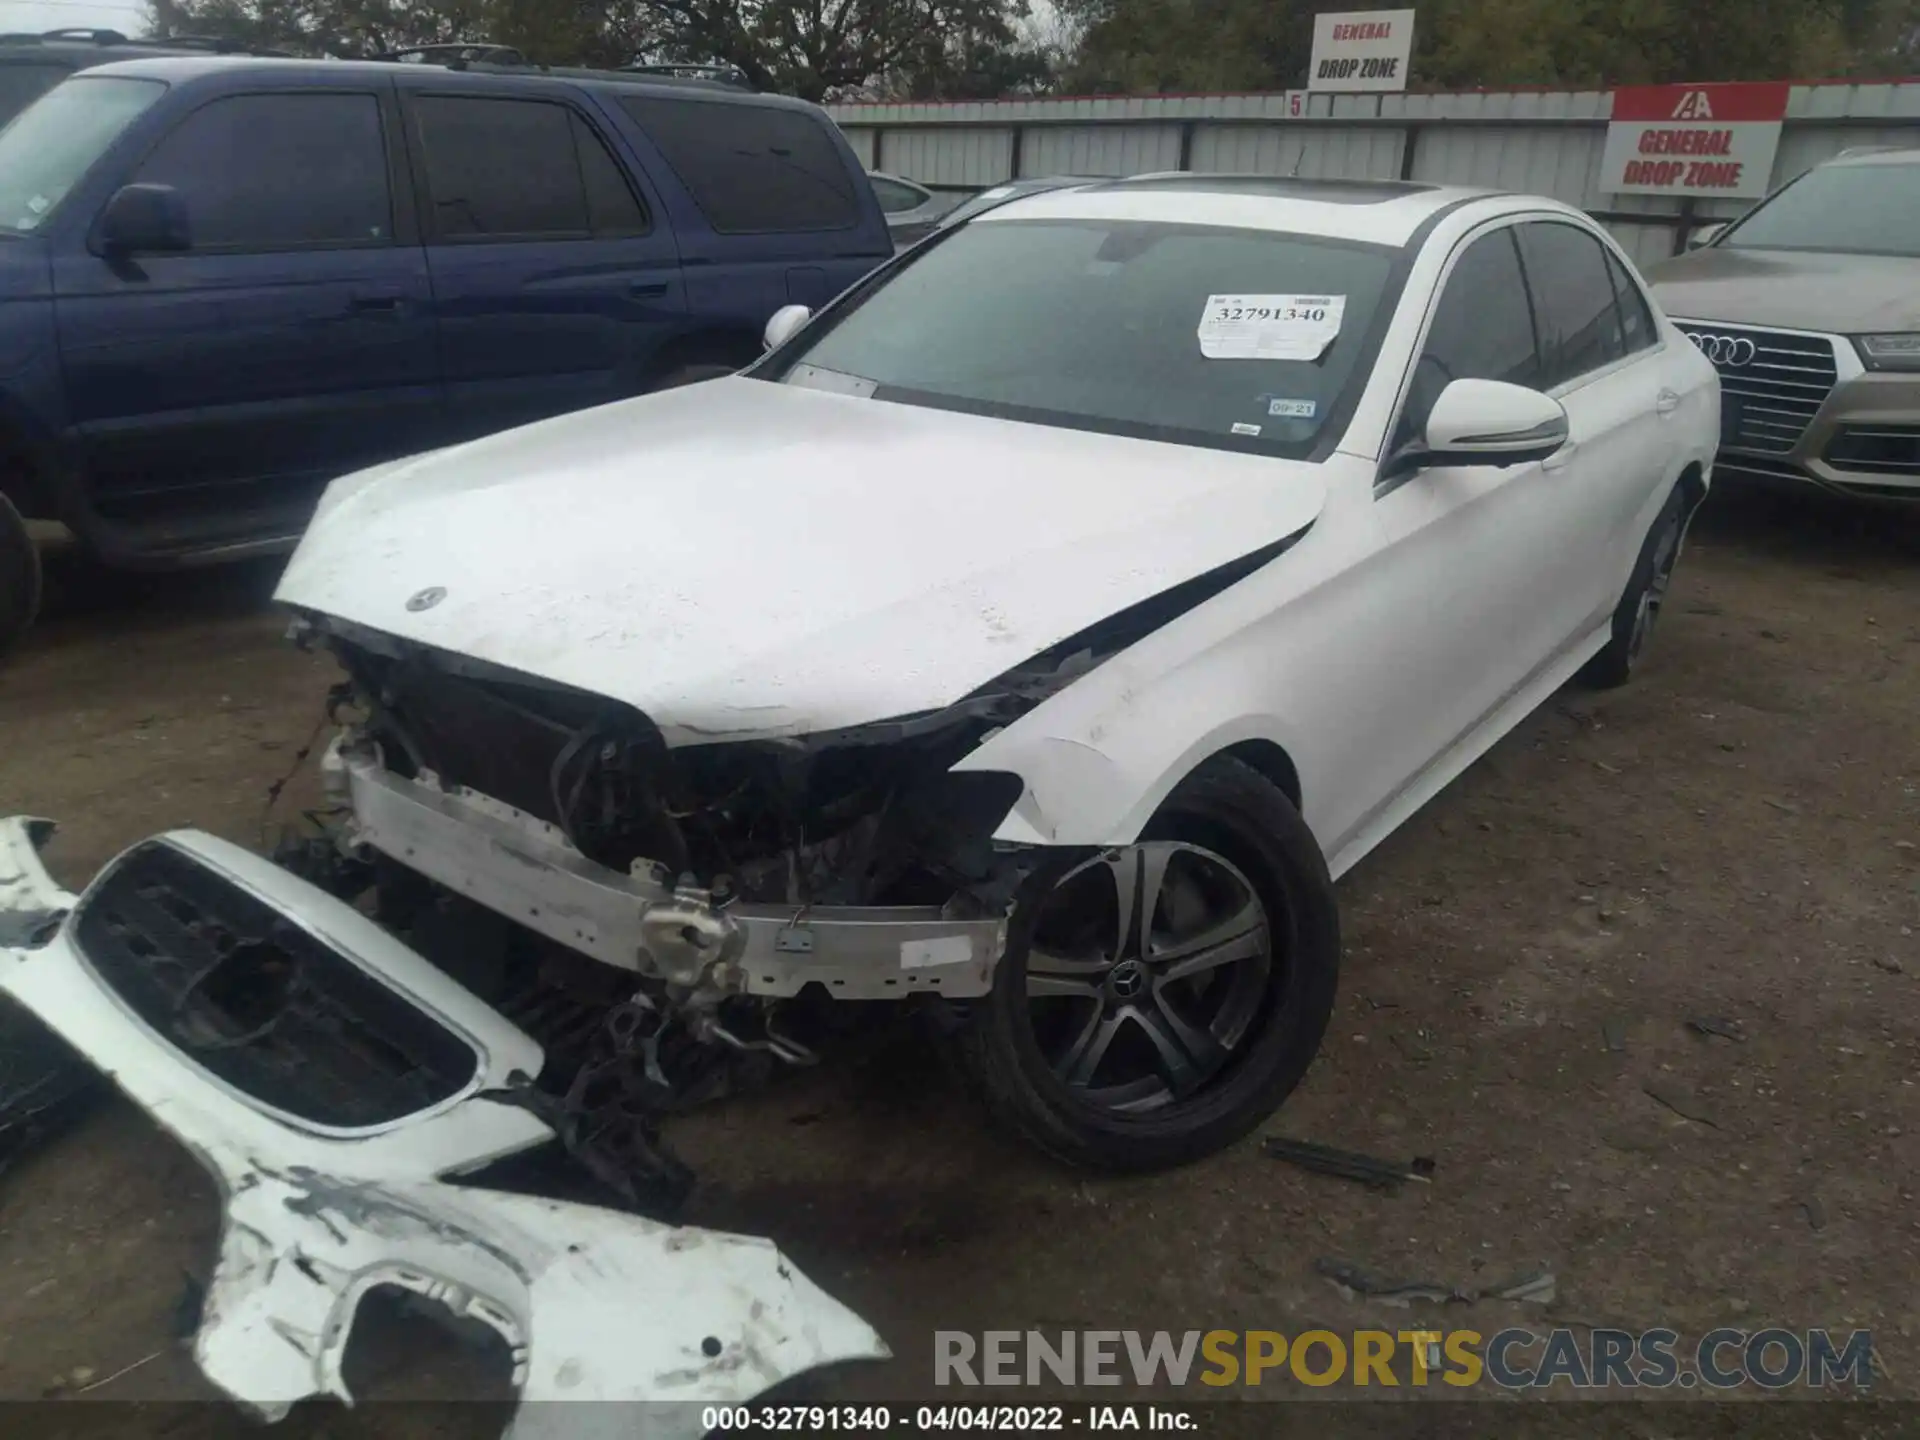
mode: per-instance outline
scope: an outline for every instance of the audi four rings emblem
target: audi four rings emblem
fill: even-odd
[[[1751,362],[1757,354],[1755,342],[1749,338],[1705,333],[1692,333],[1689,337],[1694,345],[1715,364],[1729,368],[1740,368]]]

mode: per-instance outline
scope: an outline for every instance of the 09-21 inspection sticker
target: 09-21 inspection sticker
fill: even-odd
[[[1208,297],[1197,331],[1201,352],[1207,359],[1317,360],[1339,334],[1347,296],[1341,295],[1259,294],[1213,294]]]

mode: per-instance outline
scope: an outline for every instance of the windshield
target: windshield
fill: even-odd
[[[72,67],[42,62],[14,62],[0,65],[0,125],[4,125],[34,100],[72,73]]]
[[[64,81],[20,113],[0,133],[0,234],[27,234],[41,226],[72,187],[129,123],[160,96],[166,87],[159,81],[83,75]]]
[[[1137,221],[987,219],[934,241],[766,375],[789,383],[1048,424],[1179,442],[1305,456],[1350,386],[1362,383],[1371,363],[1373,318],[1388,302],[1396,249],[1274,232]]]
[[[1725,247],[1920,257],[1920,164],[1848,164],[1822,167],[1807,172],[1736,224],[1719,243]]]

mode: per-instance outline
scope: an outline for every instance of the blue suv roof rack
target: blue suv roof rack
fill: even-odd
[[[383,62],[438,65],[460,70],[527,71],[584,78],[635,79],[693,81],[753,92],[754,87],[739,67],[723,64],[667,63],[635,63],[612,70],[583,67],[548,66],[535,63],[516,47],[488,42],[444,42],[397,48],[368,57]]]
[[[489,43],[446,42],[396,48],[369,56],[373,60],[415,64],[434,64],[457,68],[478,63],[506,66],[533,68],[524,53],[513,47]]]
[[[755,88],[740,67],[729,64],[666,63],[636,63],[621,67],[621,73],[670,78],[703,80],[748,90]]]
[[[114,29],[95,27],[64,27],[40,32],[11,32],[0,34],[0,45],[89,45],[179,52],[202,51],[207,53],[290,58],[290,52],[249,45],[226,37],[192,35],[131,37]]]

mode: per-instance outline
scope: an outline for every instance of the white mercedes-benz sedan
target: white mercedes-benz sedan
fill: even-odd
[[[440,1179],[537,1145],[561,1146],[632,1204],[685,1186],[656,1118],[757,1070],[810,1062],[868,1001],[921,1007],[999,1116],[1058,1157],[1110,1170],[1168,1166],[1216,1150],[1265,1119],[1303,1076],[1331,1014],[1340,948],[1334,881],[1563,682],[1623,683],[1641,660],[1719,439],[1715,370],[1653,305],[1627,257],[1582,213],[1542,198],[1405,185],[1177,175],[1091,185],[1014,200],[927,240],[813,315],[789,307],[768,323],[768,353],[745,373],[550,420],[334,483],[278,588],[303,642],[330,648],[344,670],[323,770],[335,821],[273,866],[190,831],[132,848],[76,899],[44,881],[0,891],[5,987],[156,1107],[193,1090],[202,1153],[300,1156],[301,1185],[359,1183],[366,1134],[433,1136],[377,1150],[417,1206],[454,1206]],[[0,835],[23,876],[45,831],[15,820]]]

